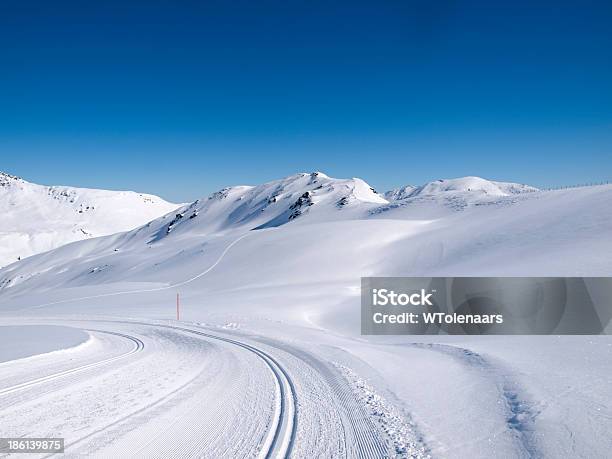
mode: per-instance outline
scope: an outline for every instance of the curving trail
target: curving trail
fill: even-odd
[[[135,294],[157,292],[172,289],[186,285],[204,276],[216,268],[222,261],[225,256],[230,250],[234,246],[243,239],[247,237],[251,233],[246,233],[232,241],[226,246],[217,258],[208,268],[185,280],[175,283],[160,287],[130,290],[78,297],[61,300],[35,305],[25,309],[35,310],[55,305],[102,298],[112,297]]]
[[[330,366],[309,353],[293,349],[289,352],[276,343],[258,341],[224,331],[180,324],[122,320],[72,321],[58,319],[54,321],[89,330],[96,346],[74,351],[69,360],[59,352],[26,362],[14,361],[0,367],[0,422],[3,436],[64,436],[67,457],[241,457],[264,458],[308,457],[356,457],[371,458],[387,456],[392,450],[384,435],[368,417],[368,413]],[[47,372],[36,378],[30,378],[33,372]],[[3,379],[3,374],[11,374],[13,379]]]
[[[258,348],[240,341],[188,328],[168,325],[155,325],[160,327],[168,328],[197,335],[208,339],[217,340],[234,345],[253,353],[263,361],[273,374],[275,381],[275,392],[276,398],[274,420],[266,438],[265,442],[258,456],[267,458],[278,457],[289,457],[295,440],[297,423],[297,409],[298,403],[294,384],[287,372],[273,356]],[[140,325],[148,325],[140,321]]]

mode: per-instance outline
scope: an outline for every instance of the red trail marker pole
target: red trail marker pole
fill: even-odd
[[[179,293],[177,293],[176,296],[176,320],[179,321],[180,319],[180,308],[179,297]]]

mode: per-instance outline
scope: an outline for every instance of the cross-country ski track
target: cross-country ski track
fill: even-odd
[[[0,364],[0,421],[5,436],[37,435],[62,436],[66,437],[66,453],[70,458],[92,453],[106,458],[119,451],[128,452],[130,457],[258,457],[265,458],[290,457],[384,457],[390,446],[372,423],[357,400],[339,392],[320,376],[312,364],[272,346],[193,326],[127,321],[62,321],[89,330],[94,342],[74,352],[68,364],[59,352]],[[34,378],[46,369],[50,374]],[[112,353],[110,358],[95,359]]]

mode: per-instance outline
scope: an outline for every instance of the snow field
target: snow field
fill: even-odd
[[[51,326],[28,326],[2,325],[0,321],[0,338],[2,342],[0,349],[0,363],[7,361],[25,358],[41,354],[63,350],[71,349],[77,346],[83,345],[90,339],[90,335],[85,331],[74,328]]]

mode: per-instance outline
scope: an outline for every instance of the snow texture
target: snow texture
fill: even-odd
[[[471,177],[440,181],[381,196],[361,179],[335,179],[318,172],[298,174],[260,185],[226,188],[123,233],[79,241],[27,258],[0,270],[0,323],[11,326],[52,325],[84,330],[92,337],[88,345],[0,364],[0,423],[4,435],[66,436],[69,456],[212,457],[606,457],[612,448],[609,433],[612,429],[612,341],[609,336],[587,337],[427,336],[362,337],[359,333],[359,289],[361,276],[609,276],[612,272],[612,185],[551,191]],[[181,322],[174,320],[176,293],[181,300]],[[40,351],[65,346],[59,342]]]

